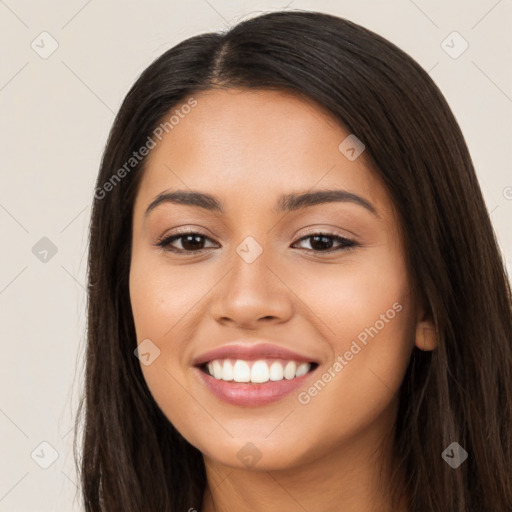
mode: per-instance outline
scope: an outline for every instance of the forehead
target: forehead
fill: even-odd
[[[386,191],[373,171],[364,152],[354,161],[349,160],[339,149],[340,144],[351,134],[327,111],[312,101],[307,101],[291,93],[280,91],[236,89],[218,90],[201,91],[191,96],[198,102],[194,108],[181,110],[178,104],[171,111],[181,113],[176,123],[148,155],[137,201],[146,203],[164,190],[178,188],[198,189],[221,197],[228,195],[227,203],[256,203],[269,206],[272,198],[288,192],[333,188],[341,188],[361,195],[385,209],[391,206]]]

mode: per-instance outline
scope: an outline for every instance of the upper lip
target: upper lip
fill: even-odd
[[[233,359],[252,360],[273,358],[278,359],[292,360],[299,362],[317,362],[311,357],[302,355],[281,346],[269,343],[256,343],[252,342],[250,345],[237,342],[222,346],[204,353],[195,358],[192,364],[195,366],[199,366],[216,359]]]

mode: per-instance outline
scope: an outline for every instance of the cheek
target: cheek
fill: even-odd
[[[130,297],[138,341],[147,338],[154,339],[156,343],[170,336],[170,331],[178,328],[178,324],[191,313],[195,304],[208,293],[209,288],[204,279],[200,278],[196,268],[194,272],[194,265],[171,268],[163,262],[157,262],[154,258],[141,256],[134,254],[130,271]]]
[[[374,320],[359,318],[360,327],[351,322],[336,339],[336,346],[333,362],[319,375],[317,380],[300,396],[300,402],[303,406],[304,427],[313,432],[321,433],[315,440],[327,450],[330,444],[349,440],[372,426],[382,422],[387,429],[395,420],[397,397],[413,349],[408,308],[401,303],[401,311],[389,310],[385,320]]]
[[[408,277],[402,257],[398,250],[389,251],[389,245],[383,246],[347,258],[342,264],[320,266],[303,266],[300,273],[301,277],[295,284],[294,291],[322,321],[322,331],[337,353],[345,352],[347,340],[357,339],[359,334],[363,342],[368,329],[372,330],[377,322],[377,331],[387,332],[397,342],[403,337],[398,335],[409,328],[410,314],[408,307],[410,302]]]
[[[320,383],[305,391],[300,402],[321,415],[321,407],[328,406],[337,420],[336,425],[351,423],[346,416],[348,410],[352,418],[361,415],[357,421],[368,420],[388,405],[401,384],[414,344],[414,321],[407,275],[400,253],[382,250],[362,265],[333,266],[315,277],[306,275],[297,293],[306,298],[308,307],[321,319],[317,327],[324,335],[325,342],[329,344],[332,357],[319,377]]]
[[[130,298],[138,345],[150,339],[152,349],[157,356],[150,365],[141,364],[141,368],[149,388],[157,402],[161,402],[161,397],[174,388],[177,382],[173,377],[183,384],[181,365],[185,359],[188,340],[194,335],[188,322],[193,317],[194,305],[200,302],[200,297],[206,293],[204,279],[202,283],[189,269],[185,273],[179,268],[170,269],[163,261],[156,261],[154,256],[142,250],[133,252],[130,273]],[[168,397],[173,402],[172,396],[179,397],[178,388]]]
[[[170,269],[165,263],[158,262],[149,254],[133,250],[130,272],[130,297],[138,344],[148,338],[157,348],[158,355],[149,365],[141,364],[141,368],[144,379],[154,399],[160,408],[178,430],[186,433],[186,437],[193,443],[198,443],[193,434],[194,429],[188,418],[199,417],[205,412],[196,401],[192,400],[182,365],[187,344],[194,331],[193,308],[208,291],[204,279],[198,279],[197,272],[192,271],[192,266],[187,270],[181,271],[186,267]]]

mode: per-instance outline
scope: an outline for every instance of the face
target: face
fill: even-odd
[[[145,380],[159,407],[184,437],[209,459],[233,467],[256,467],[268,470],[297,466],[346,448],[363,434],[377,437],[395,421],[398,390],[415,343],[427,349],[423,336],[425,322],[412,297],[398,221],[390,197],[372,170],[364,150],[359,158],[350,133],[319,107],[284,92],[231,89],[208,91],[193,95],[198,104],[179,120],[150,153],[134,206],[130,293],[138,344],[143,343],[141,366]],[[168,195],[177,192],[207,194],[212,197]]]

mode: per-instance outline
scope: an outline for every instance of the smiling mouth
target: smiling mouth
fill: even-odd
[[[198,366],[200,370],[209,376],[217,380],[234,383],[261,384],[286,380],[291,380],[305,375],[313,371],[318,367],[318,363],[312,362],[299,362],[291,360],[277,359],[262,359],[254,360],[232,359],[216,359]]]

